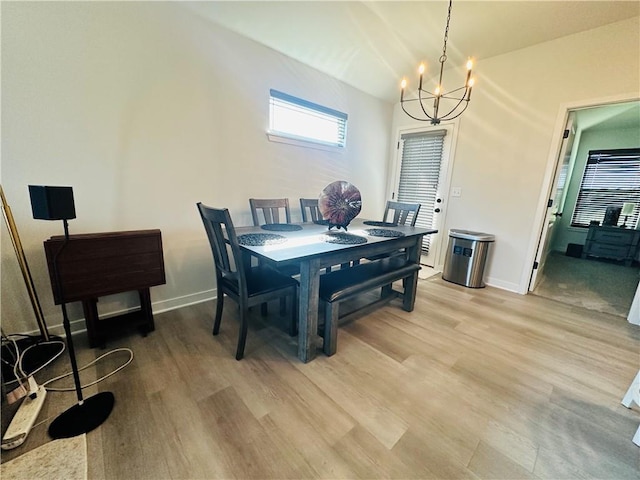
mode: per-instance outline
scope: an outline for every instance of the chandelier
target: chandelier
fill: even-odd
[[[442,54],[439,59],[440,67],[438,82],[433,92],[423,89],[423,75],[426,69],[423,62],[419,67],[419,84],[417,92],[417,98],[406,99],[404,96],[407,83],[406,79],[402,79],[400,101],[403,111],[410,117],[419,121],[430,121],[431,125],[436,125],[443,121],[455,119],[465,111],[469,103],[474,80],[471,76],[473,61],[469,58],[466,65],[467,71],[465,85],[447,92],[443,89],[443,76],[444,66],[447,59],[446,52],[452,5],[452,0],[450,0],[448,10]],[[414,114],[407,111],[405,104],[411,102],[418,102],[420,108],[413,108]],[[443,114],[440,113],[441,106],[447,112]]]

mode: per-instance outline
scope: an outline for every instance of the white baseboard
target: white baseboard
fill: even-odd
[[[627,319],[629,323],[640,326],[640,284],[639,284],[633,299]]]
[[[502,281],[489,277],[485,279],[485,285],[509,291],[516,293],[520,293],[519,290],[519,284],[508,282]]]
[[[152,310],[154,315],[192,305],[215,299],[217,295],[217,289],[211,289],[204,291],[164,300],[152,302]],[[518,293],[518,285],[510,282],[505,282],[486,277],[485,284],[489,286]],[[72,334],[74,334],[86,332],[86,323],[84,318],[80,318],[70,322]],[[64,337],[65,335],[62,324],[48,326],[49,335]],[[135,311],[135,307],[125,309],[117,310],[103,314],[100,318],[107,318]],[[31,335],[40,335],[39,329],[25,333]],[[438,273],[436,269],[435,273]]]
[[[162,313],[164,312],[173,310],[187,306],[196,304],[215,299],[217,296],[217,288],[205,291],[196,293],[152,303],[152,309],[154,314]]]
[[[215,299],[217,295],[217,288],[205,291],[156,302],[152,302],[152,310],[154,315],[192,305]],[[70,321],[72,335],[80,333],[86,332],[86,323],[84,317]],[[129,313],[137,310],[136,306],[102,314],[99,318],[103,319]],[[65,335],[64,329],[62,324],[52,325],[47,327],[50,335],[64,337]],[[40,335],[40,330],[35,330],[30,332],[26,332],[27,335]]]

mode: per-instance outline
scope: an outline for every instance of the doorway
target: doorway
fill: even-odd
[[[560,142],[554,171],[549,188],[549,201],[529,284],[529,293],[553,299],[565,303],[624,317],[628,314],[640,278],[639,253],[636,249],[631,265],[603,257],[583,256],[581,251],[586,241],[588,228],[576,226],[572,219],[590,150],[606,149],[640,148],[640,102],[633,100],[571,108],[566,110],[564,138]],[[638,228],[637,224],[630,228]]]
[[[450,160],[453,156],[457,123],[452,122],[432,127],[424,127],[417,129],[403,129],[398,132],[394,174],[389,197],[395,201],[421,204],[420,211],[417,218],[416,226],[438,230],[438,232],[424,237],[420,264],[437,271],[441,267],[437,264],[443,238],[441,232],[446,212],[445,195],[449,188],[451,171]]]

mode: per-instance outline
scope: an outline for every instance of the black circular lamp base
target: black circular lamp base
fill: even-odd
[[[109,416],[116,400],[112,392],[102,392],[85,399],[82,403],[78,403],[62,413],[50,424],[48,431],[50,437],[54,439],[69,438],[86,433],[96,428],[104,422]]]

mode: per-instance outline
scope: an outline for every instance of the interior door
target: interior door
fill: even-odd
[[[421,207],[415,226],[437,229],[438,233],[425,236],[423,240],[423,249],[421,257],[421,264],[435,268],[440,250],[443,237],[442,229],[444,224],[445,202],[443,192],[447,191],[448,168],[454,129],[453,125],[444,125],[435,127],[401,131],[399,137],[397,153],[395,180],[391,198],[399,202],[420,203]]]
[[[545,224],[542,230],[535,261],[533,268],[529,287],[529,291],[533,291],[543,277],[543,272],[546,260],[553,242],[554,232],[554,226],[558,218],[562,217],[570,173],[571,155],[575,136],[574,121],[574,113],[570,111],[563,136],[563,140],[558,157],[558,161],[554,176],[553,185],[548,203],[547,213],[545,220]]]

